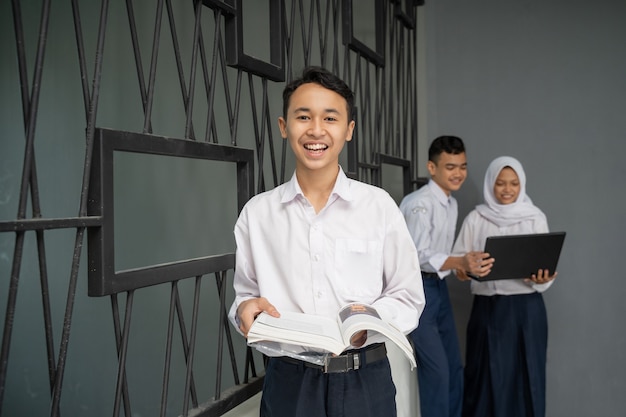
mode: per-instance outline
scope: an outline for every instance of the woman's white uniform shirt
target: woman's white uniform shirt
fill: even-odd
[[[483,251],[487,237],[494,236],[540,233],[545,233],[549,231],[546,217],[540,209],[533,205],[525,190],[526,178],[522,165],[515,158],[505,156],[494,159],[488,168],[485,177],[483,191],[485,202],[468,214],[463,223],[453,249],[453,254],[458,255],[473,251]],[[484,295],[488,296],[498,294],[502,295],[525,294],[535,292],[542,292],[549,288],[554,281],[543,284],[537,284],[521,279],[499,280],[481,282],[472,280],[471,285],[471,293],[478,295]],[[515,203],[505,205],[499,204],[495,196],[494,189],[495,182],[501,170],[506,167],[512,168],[518,176],[520,183],[520,192]],[[551,275],[556,271],[549,271]]]

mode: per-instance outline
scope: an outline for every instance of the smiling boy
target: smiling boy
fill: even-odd
[[[490,271],[493,260],[484,252],[473,252],[460,256],[451,256],[458,213],[457,203],[451,192],[458,191],[468,175],[465,148],[462,140],[455,136],[440,136],[433,141],[429,148],[427,168],[431,177],[428,184],[404,197],[400,206],[417,249],[421,265],[421,272],[427,303],[418,327],[409,335],[413,341],[418,368],[418,379],[421,417],[461,417],[463,387],[463,368],[452,308],[445,279],[453,270],[469,271],[475,275],[484,276]]]
[[[281,136],[288,141],[296,159],[295,172],[290,181],[252,198],[244,207],[234,229],[237,246],[234,285],[236,297],[230,312],[231,320],[245,336],[256,316],[264,311],[276,317],[287,311],[335,317],[341,307],[353,301],[372,305],[381,317],[407,334],[416,327],[425,303],[417,254],[401,213],[392,198],[383,189],[347,178],[339,163],[339,156],[346,142],[351,141],[355,124],[352,118],[354,95],[343,81],[325,69],[312,67],[304,70],[302,76],[288,84],[283,93],[283,115],[278,119]],[[339,356],[359,365],[329,373],[317,365],[296,359],[298,355],[282,356],[269,352],[260,410],[261,417],[315,417],[319,416],[374,417],[396,415],[395,390],[383,337],[375,332],[361,332],[352,336],[350,349]]]

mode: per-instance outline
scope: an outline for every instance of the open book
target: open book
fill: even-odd
[[[400,347],[410,362],[412,370],[416,365],[412,347],[407,338],[402,332],[391,324],[382,320],[373,306],[353,302],[340,310],[336,319],[321,316],[291,312],[281,312],[281,318],[276,318],[262,312],[256,319],[250,329],[247,336],[249,345],[267,341],[291,345],[304,346],[323,350],[338,355],[350,348],[350,337],[361,330],[377,331]]]

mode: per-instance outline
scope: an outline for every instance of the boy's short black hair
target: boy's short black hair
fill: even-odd
[[[456,136],[439,136],[432,142],[429,148],[428,153],[428,160],[437,163],[438,160],[441,153],[458,154],[465,153],[465,148],[462,139]]]
[[[312,66],[304,69],[300,78],[296,78],[288,84],[283,91],[283,117],[287,118],[287,112],[290,99],[294,91],[303,84],[310,83],[318,84],[341,95],[346,100],[347,104],[348,120],[353,120],[352,114],[354,105],[354,94],[347,84],[340,78],[326,69],[321,67]]]

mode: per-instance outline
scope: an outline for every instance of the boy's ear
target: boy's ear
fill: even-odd
[[[436,164],[432,161],[430,159],[427,163],[427,168],[431,176],[435,174],[436,170]]]
[[[286,122],[285,120],[282,116],[278,118],[278,122],[280,133],[281,131],[281,136],[283,139],[287,139],[287,133]]]
[[[353,137],[353,133],[355,126],[355,121],[353,120],[349,123],[347,135],[345,140],[347,142],[351,141]]]

